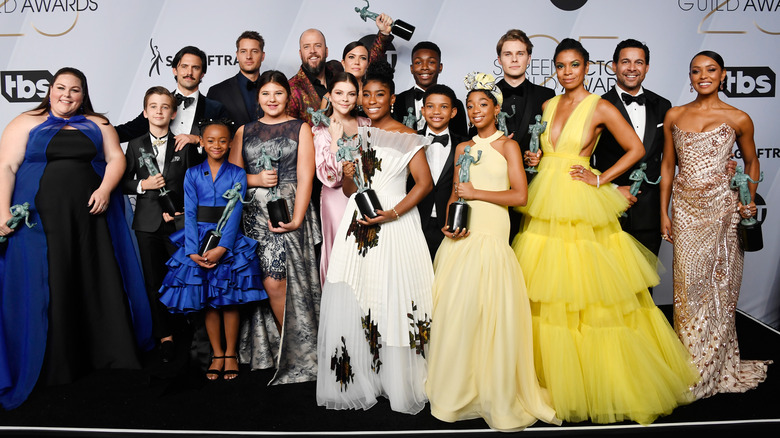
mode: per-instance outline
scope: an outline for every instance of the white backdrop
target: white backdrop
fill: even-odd
[[[760,218],[768,218],[763,229],[765,248],[758,253],[747,253],[739,308],[777,328],[780,324],[780,227],[772,212],[780,202],[780,131],[775,72],[780,71],[780,0],[498,0],[480,3],[464,0],[426,1],[416,0],[374,0],[369,9],[405,20],[418,28],[410,42],[396,38],[387,58],[396,64],[396,87],[401,91],[414,84],[408,69],[411,48],[417,41],[430,40],[441,46],[444,69],[439,81],[453,87],[463,97],[462,79],[466,73],[476,70],[502,74],[495,60],[495,42],[508,28],[523,28],[535,45],[529,76],[533,82],[556,88],[551,56],[558,41],[566,37],[580,39],[591,54],[589,90],[600,95],[615,83],[609,64],[615,46],[621,39],[634,38],[647,43],[651,49],[650,70],[644,85],[679,105],[692,100],[686,70],[691,57],[702,49],[717,50],[731,69],[725,101],[751,114],[756,128],[755,138],[765,179],[757,191],[768,206],[760,209]],[[325,32],[331,59],[339,59],[346,43],[377,32],[374,24],[361,21],[353,8],[366,5],[363,0],[225,0],[217,1],[195,0],[0,0],[0,88],[0,126],[4,126],[17,114],[34,106],[45,93],[48,78],[62,66],[74,66],[86,72],[94,107],[119,124],[139,114],[145,89],[154,85],[174,86],[169,60],[184,45],[197,45],[210,56],[202,91],[236,73],[235,38],[244,30],[258,30],[266,40],[266,58],[262,69],[279,69],[291,77],[299,68],[298,37],[302,31],[313,26]],[[671,303],[671,245],[663,244],[660,258],[667,269],[654,293],[657,304]]]

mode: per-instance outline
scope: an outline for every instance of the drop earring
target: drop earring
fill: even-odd
[[[724,91],[725,85],[725,80],[723,81],[721,81],[719,89],[722,91],[723,89]]]
[[[691,82],[690,87],[690,92],[692,93],[694,92],[694,88]]]

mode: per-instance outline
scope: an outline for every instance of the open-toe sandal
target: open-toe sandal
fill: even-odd
[[[220,379],[223,375],[223,369],[210,368],[205,373],[207,380],[211,381],[215,381]],[[217,359],[223,359],[223,367],[224,369],[224,361],[226,358],[226,356],[212,356],[210,363]]]
[[[222,376],[224,380],[233,380],[237,378],[239,373],[239,369],[232,370],[224,369],[222,372]],[[236,355],[234,356],[225,356],[225,366],[228,359],[234,359],[236,362],[237,366],[239,365],[238,356]]]

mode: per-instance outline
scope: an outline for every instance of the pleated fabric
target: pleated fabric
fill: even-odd
[[[367,409],[374,405],[380,395],[388,398],[394,411],[415,414],[424,408],[427,399],[423,388],[427,374],[426,355],[430,329],[432,269],[417,210],[412,209],[397,220],[369,227],[357,224],[356,219],[359,214],[353,195],[350,199],[336,235],[323,292],[318,339],[317,403],[332,409]],[[384,210],[390,210],[406,196],[407,165],[416,152],[431,140],[417,135],[386,132],[375,128],[360,127],[358,134],[365,140],[360,162]]]
[[[429,374],[426,386],[432,413],[438,419],[449,422],[482,417],[491,428],[508,431],[522,429],[532,424],[539,418],[548,423],[559,424],[546,391],[539,386],[534,367],[531,316],[523,275],[517,260],[507,241],[509,233],[509,217],[506,207],[478,200],[469,200],[469,236],[460,240],[444,239],[438,251],[434,262],[435,276],[433,291],[433,315],[429,361]],[[470,167],[471,181],[476,189],[496,191],[507,190],[509,185],[506,159],[489,144],[504,133],[498,132],[497,136],[484,139],[475,136],[471,154],[476,159],[478,151],[482,151],[480,160]]]
[[[662,312],[655,306],[647,288],[658,284],[657,261],[653,254],[620,228],[617,216],[628,207],[626,199],[611,185],[596,187],[572,179],[568,172],[575,163],[589,168],[589,157],[579,157],[585,132],[599,99],[595,94],[582,101],[569,117],[554,148],[550,140],[551,124],[560,96],[549,101],[542,118],[549,124],[541,139],[543,155],[538,174],[529,187],[529,204],[520,210],[524,213],[523,229],[512,244],[526,279],[534,330],[534,359],[540,384],[549,390],[558,417],[571,422],[590,420],[597,423],[608,423],[626,420],[647,424],[659,416],[668,414],[678,405],[692,401],[690,387],[698,381],[698,375],[687,354]]]

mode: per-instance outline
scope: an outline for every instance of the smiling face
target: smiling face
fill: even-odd
[[[448,127],[450,121],[455,115],[457,110],[453,105],[451,100],[448,96],[441,94],[430,94],[425,100],[421,112],[429,128],[435,133],[439,133]]]
[[[633,92],[638,91],[644,79],[649,68],[645,58],[645,52],[640,48],[629,47],[621,50],[618,56],[618,62],[614,66],[617,81],[620,87],[626,91]]]
[[[726,76],[726,70],[722,68],[715,60],[705,55],[698,55],[691,62],[689,76],[691,83],[698,94],[708,94],[717,93],[721,82],[725,80]]]
[[[190,94],[198,90],[199,85],[204,75],[203,70],[203,62],[199,56],[191,54],[184,54],[181,59],[178,65],[173,68],[173,73],[177,81],[178,87],[184,92],[188,92]]]
[[[272,117],[278,117],[284,114],[286,110],[287,102],[289,97],[285,88],[280,84],[273,82],[269,82],[262,86],[258,95],[258,102],[266,115]]]
[[[334,83],[330,94],[334,112],[346,117],[350,115],[348,114],[354,109],[357,102],[357,91],[353,84],[345,81]]]
[[[372,80],[363,85],[362,98],[362,104],[364,111],[369,118],[373,121],[381,120],[386,117],[389,117],[391,107],[395,100],[395,97],[387,86],[379,81]]]
[[[143,112],[144,116],[149,120],[150,125],[167,131],[170,121],[175,117],[176,111],[176,104],[169,96],[160,94],[150,94]]]
[[[520,80],[525,78],[526,71],[530,61],[530,55],[525,44],[518,40],[510,40],[503,43],[498,60],[502,67],[505,77],[516,80]]]
[[[349,51],[342,62],[345,71],[354,75],[359,80],[362,78],[368,65],[368,52],[366,48],[362,46],[359,46]]]
[[[556,73],[559,82],[565,90],[574,90],[582,85],[588,71],[588,66],[583,57],[578,51],[570,49],[562,51],[558,54],[555,60]]]
[[[500,107],[495,104],[492,99],[488,96],[486,91],[477,90],[469,93],[467,98],[466,111],[471,122],[478,130],[491,125],[495,125],[495,119],[500,111]]]
[[[440,62],[439,56],[435,51],[428,49],[419,49],[413,54],[412,63],[410,69],[416,84],[425,91],[429,86],[437,83],[439,73],[441,72],[443,66]]]
[[[201,136],[201,145],[205,151],[210,161],[221,162],[228,151],[230,142],[230,133],[227,126],[219,124],[213,124],[206,127]]]
[[[51,86],[50,93],[51,113],[57,117],[64,118],[69,118],[77,113],[83,102],[84,98],[83,85],[80,79],[74,75],[65,73],[58,76]]]
[[[260,47],[260,42],[254,39],[248,38],[244,38],[239,41],[236,56],[241,71],[246,74],[252,75],[258,72],[264,59],[265,54]]]
[[[301,36],[299,42],[299,52],[303,68],[313,75],[319,75],[323,70],[325,65],[328,52],[324,37],[321,32],[311,29],[304,32]]]

